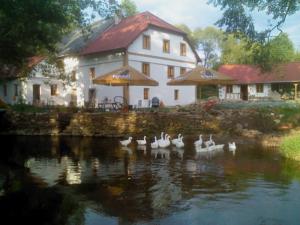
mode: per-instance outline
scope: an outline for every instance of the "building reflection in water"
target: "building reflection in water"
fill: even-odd
[[[50,155],[45,151],[39,155],[33,154],[27,160],[25,165],[33,176],[41,178],[50,186],[57,185],[61,188],[66,187],[82,199],[86,208],[103,217],[115,218],[115,223],[126,224],[142,223],[171,214],[182,207],[186,206],[189,199],[196,200],[202,208],[212,201],[212,195],[215,202],[222,200],[222,196],[232,193],[244,192],[256,183],[251,182],[254,174],[264,174],[266,179],[278,182],[278,175],[282,170],[279,160],[274,161],[271,155],[265,154],[264,158],[260,155],[254,154],[253,151],[243,152],[243,158],[240,153],[234,156],[228,151],[218,151],[195,153],[195,149],[148,149],[148,156],[146,146],[131,146],[127,148],[120,147],[117,141],[100,141],[89,139],[81,141],[68,139],[61,141],[55,141],[53,146],[49,146]],[[242,201],[252,196],[243,194]],[[288,183],[290,179],[283,181]]]

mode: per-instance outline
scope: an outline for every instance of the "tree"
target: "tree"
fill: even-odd
[[[277,35],[282,33],[281,28],[288,16],[293,14],[300,9],[300,0],[242,0],[244,1],[236,0],[211,0],[208,2],[217,6],[220,6],[224,12],[223,17],[215,23],[220,27],[225,29],[226,32],[234,35],[240,38],[245,38],[248,42],[248,47],[253,53],[253,57],[254,63],[257,63],[264,70],[270,70],[274,64],[285,61],[283,58],[274,58],[274,50],[272,51],[272,44],[270,43],[272,40],[271,35]],[[254,25],[253,14],[250,12],[261,12],[271,17],[271,21],[265,29],[261,31],[256,30]]]
[[[299,0],[242,0],[244,1],[236,0],[211,0],[208,2],[216,6],[220,6],[223,11],[224,11],[223,16],[217,23],[220,27],[226,27],[226,32],[245,35],[249,40],[253,41],[264,42],[269,40],[271,33],[277,30],[281,32],[281,27],[284,23],[287,17],[288,16],[293,14],[299,10],[300,2]],[[253,17],[249,12],[261,12],[266,14],[271,17],[273,23],[269,24],[267,28],[260,32],[256,31],[254,26]]]
[[[13,68],[23,69],[27,67],[28,58],[37,55],[55,55],[57,44],[65,34],[75,27],[80,27],[85,28],[89,23],[96,13],[103,17],[111,16],[117,8],[117,4],[110,0],[24,0],[0,0],[0,72],[9,71]],[[90,9],[92,13],[88,14],[86,9]]]
[[[194,36],[197,41],[198,45],[198,49],[202,52],[204,56],[203,59],[203,63],[204,67],[214,67],[218,62],[218,57],[219,59],[218,53],[220,48],[220,44],[223,38],[223,32],[220,30],[213,27],[207,27],[203,29],[197,28],[194,32]]]
[[[294,60],[295,54],[294,47],[292,42],[289,38],[287,34],[283,33],[272,39],[267,43],[266,44],[256,45],[256,48],[253,48],[253,63],[259,65],[261,65],[263,70],[268,70],[272,69],[273,65],[281,63],[285,63],[290,62]]]
[[[231,34],[224,34],[224,37],[220,45],[221,52],[220,63],[221,64],[253,64],[252,55],[252,48],[247,47],[248,43],[245,39],[240,39],[235,36]]]
[[[122,10],[122,15],[126,17],[132,16],[138,13],[136,4],[134,4],[136,3],[130,0],[122,0],[120,6],[121,12]]]
[[[175,25],[175,26],[180,29],[186,33],[191,45],[192,45],[193,48],[198,49],[198,41],[196,37],[194,35],[194,31],[191,30],[187,25],[183,24],[179,24]]]

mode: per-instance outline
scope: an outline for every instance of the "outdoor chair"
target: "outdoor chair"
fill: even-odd
[[[151,104],[152,108],[158,108],[160,103],[159,99],[157,97],[153,97],[151,101]]]

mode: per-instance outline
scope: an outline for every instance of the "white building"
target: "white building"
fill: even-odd
[[[58,80],[45,78],[38,69],[32,77],[22,81],[18,80],[9,81],[0,85],[0,97],[7,102],[12,104],[16,103],[21,95],[28,104],[36,103],[69,105],[71,103],[80,106],[91,103],[97,104],[105,99],[113,100],[115,96],[124,96],[127,90],[122,87],[112,87],[100,85],[94,85],[91,81],[95,78],[125,65],[129,65],[149,76],[160,83],[158,87],[137,87],[133,86],[129,87],[130,105],[137,105],[139,101],[144,106],[148,106],[150,101],[153,97],[157,97],[167,106],[187,104],[195,102],[196,98],[196,86],[167,86],[166,83],[171,79],[184,73],[188,70],[194,68],[200,60],[196,52],[189,43],[186,33],[148,12],[144,12],[131,17],[123,19],[117,23],[113,20],[108,20],[96,23],[92,29],[94,31],[86,43],[79,30],[75,31],[63,40],[61,46],[61,57],[64,61],[66,73],[72,78],[73,82],[65,86]]]
[[[236,83],[232,85],[222,86],[219,87],[219,98],[223,100],[252,100],[274,98],[292,99],[299,98],[300,94],[298,86],[300,83],[300,62],[293,62],[292,63],[282,64],[276,66],[269,72],[262,72],[258,67],[249,65],[222,65],[218,70],[219,72],[224,74],[234,79]]]

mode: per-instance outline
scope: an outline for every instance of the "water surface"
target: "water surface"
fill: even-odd
[[[186,147],[182,149],[171,148],[152,151],[149,147],[138,147],[134,144],[125,149],[120,146],[117,139],[84,138],[19,137],[0,137],[2,146],[0,165],[0,211],[2,221],[11,221],[7,224],[62,224],[83,225],[110,224],[169,225],[274,225],[299,225],[300,217],[300,163],[284,160],[276,150],[264,149],[254,144],[239,144],[235,152],[225,150],[208,153],[196,153],[191,139],[186,139]]]

